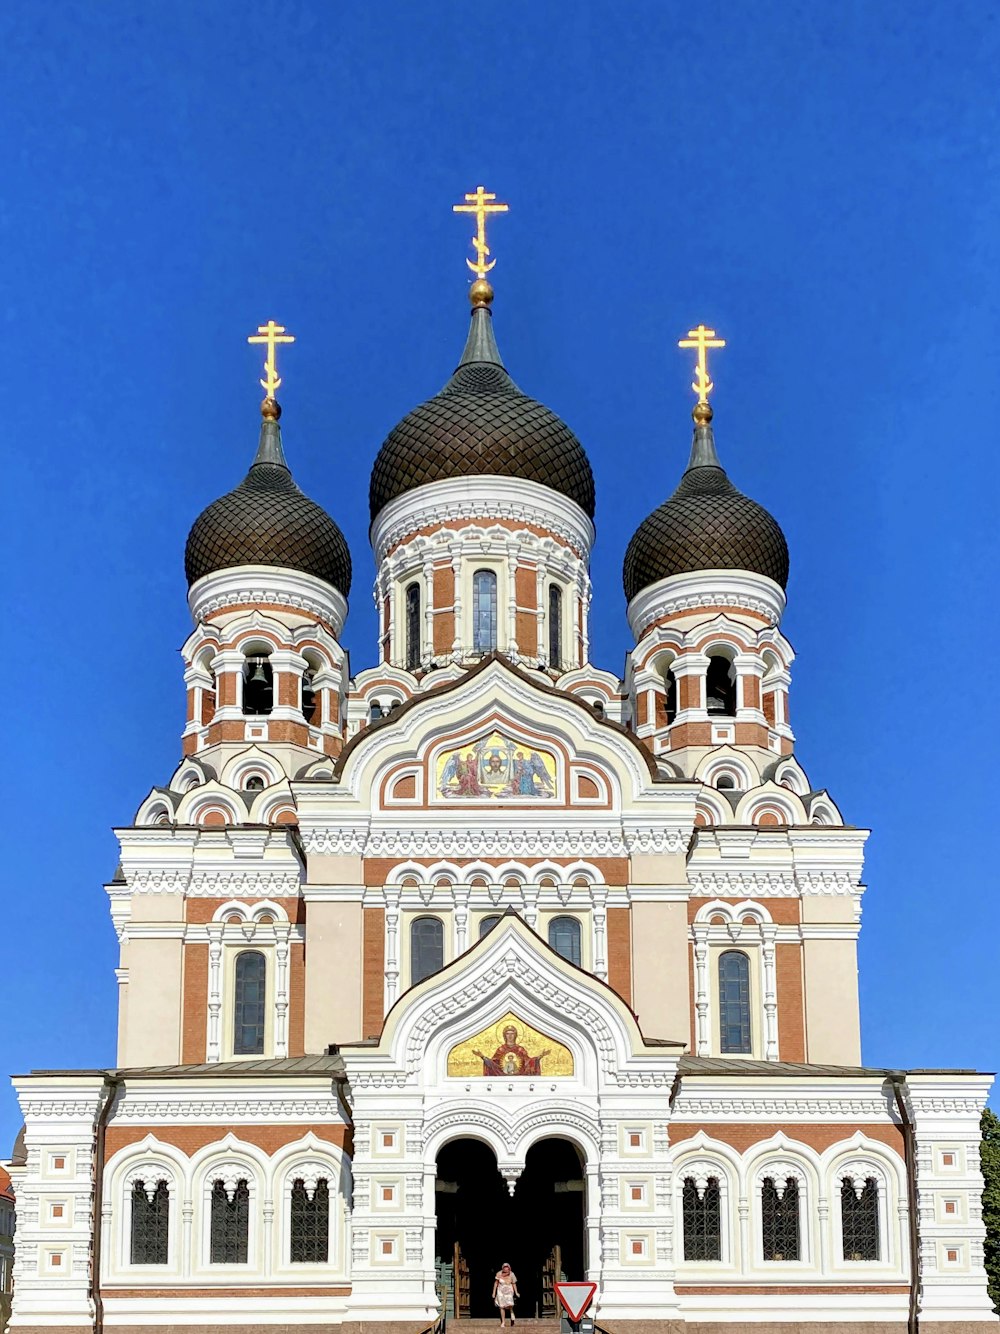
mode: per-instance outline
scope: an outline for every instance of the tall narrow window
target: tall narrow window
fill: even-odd
[[[581,924],[576,918],[568,916],[560,916],[551,920],[548,930],[549,943],[557,953],[575,965],[580,966],[582,957],[581,942]]]
[[[421,598],[420,587],[417,582],[413,582],[405,589],[405,663],[408,670],[414,670],[421,664]]]
[[[410,930],[411,986],[443,968],[444,942],[443,924],[440,919],[433,917],[418,917],[412,922]]]
[[[266,656],[254,656],[247,658],[243,672],[243,701],[242,710],[245,715],[266,715],[272,711],[273,701],[273,670]]]
[[[557,585],[553,584],[549,586],[548,603],[548,665],[551,669],[562,670],[562,591]]]
[[[473,577],[473,647],[475,651],[484,653],[494,651],[497,646],[497,578],[493,571],[482,569],[474,572]]]
[[[314,1263],[327,1261],[329,1246],[329,1187],[326,1178],[319,1178],[311,1195],[308,1191],[302,1179],[296,1179],[292,1186],[290,1217],[290,1258],[292,1263]]]
[[[265,1029],[266,957],[258,951],[243,951],[237,955],[235,966],[234,993],[234,1034],[233,1049],[234,1055],[260,1055],[264,1053]]]
[[[147,1183],[141,1180],[134,1183],[131,1200],[131,1223],[130,1254],[131,1264],[168,1264],[169,1205],[169,1195],[167,1181],[159,1180],[147,1195]]]
[[[684,1259],[691,1261],[721,1261],[721,1203],[719,1181],[714,1177],[709,1179],[701,1194],[695,1181],[690,1178],[684,1180],[682,1201],[683,1223]]]
[[[712,655],[709,660],[706,676],[706,691],[707,711],[709,715],[736,716],[736,674],[734,665],[727,659],[719,655]]]
[[[790,1177],[782,1185],[769,1177],[763,1180],[761,1196],[761,1216],[763,1255],[764,1261],[797,1261],[800,1257],[799,1212],[799,1189],[797,1180]]]
[[[483,917],[480,921],[479,928],[479,938],[481,939],[487,935],[500,921],[500,914],[494,914]]]
[[[249,1192],[247,1180],[241,1179],[236,1184],[230,1197],[223,1180],[216,1180],[213,1184],[211,1199],[210,1248],[210,1263],[215,1264],[246,1264],[248,1257],[249,1206]]]
[[[677,677],[672,667],[667,667],[665,674],[666,697],[665,702],[666,722],[669,726],[676,720],[677,712]]]
[[[862,1183],[848,1178],[843,1181],[841,1191],[843,1258],[847,1261],[879,1261],[880,1255],[879,1210],[877,1181],[870,1176]]]
[[[749,957],[741,951],[724,951],[719,958],[720,1051],[724,1054],[750,1054],[752,1050],[750,1000]]]

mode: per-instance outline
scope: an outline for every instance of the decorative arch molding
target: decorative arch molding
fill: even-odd
[[[738,787],[743,791],[755,789],[761,784],[761,774],[749,754],[726,744],[715,748],[705,755],[696,767],[694,776],[709,787],[716,788],[716,781],[719,775],[725,773],[735,774],[740,780]]]
[[[738,824],[755,824],[759,822],[759,817],[766,811],[773,810],[785,817],[783,822],[790,825],[807,824],[806,811],[801,798],[787,788],[769,780],[744,795],[737,805],[735,820]]]
[[[227,924],[234,915],[246,923],[259,923],[263,917],[270,916],[275,923],[288,924],[289,918],[286,910],[281,904],[269,899],[260,900],[253,903],[232,899],[219,906],[213,914],[212,921]]]
[[[713,924],[713,919],[721,915],[724,919],[724,924],[739,926],[750,921],[759,926],[764,923],[771,923],[773,919],[766,905],[758,901],[746,899],[739,903],[733,904],[716,898],[699,908],[694,919],[696,924]]]
[[[609,776],[614,807],[655,792],[649,760],[637,743],[596,720],[579,700],[547,690],[542,694],[531,680],[507,666],[501,658],[495,658],[453,688],[422,695],[420,710],[403,708],[393,725],[367,729],[354,739],[344,753],[340,781],[357,801],[365,790],[378,791],[384,774],[405,756],[428,764],[431,753],[447,744],[459,748],[468,738],[480,736],[486,728],[501,725],[530,736],[544,727],[549,747],[561,747],[567,757],[579,762],[593,764]]]
[[[274,755],[254,744],[237,753],[223,766],[220,777],[221,782],[235,791],[244,791],[247,778],[253,775],[259,775],[265,779],[265,787],[270,787],[286,778],[283,768]]]
[[[772,1137],[753,1146],[745,1156],[745,1180],[759,1191],[764,1177],[772,1177],[777,1188],[779,1173],[783,1181],[791,1177],[812,1193],[818,1193],[823,1177],[821,1156],[804,1142],[791,1139],[782,1132],[778,1132]]]

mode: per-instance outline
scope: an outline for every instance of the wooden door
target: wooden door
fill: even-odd
[[[553,1318],[559,1315],[559,1306],[554,1285],[556,1281],[561,1281],[562,1268],[561,1261],[561,1246],[555,1245],[543,1265],[541,1285],[541,1297],[539,1314],[541,1318]]]
[[[469,1318],[471,1314],[471,1299],[470,1282],[468,1261],[463,1256],[458,1241],[454,1246],[454,1312],[456,1318]]]

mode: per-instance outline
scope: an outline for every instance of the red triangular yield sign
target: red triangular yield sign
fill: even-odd
[[[571,1321],[578,1322],[586,1311],[590,1304],[597,1290],[596,1282],[585,1281],[556,1283],[553,1285],[557,1296]]]

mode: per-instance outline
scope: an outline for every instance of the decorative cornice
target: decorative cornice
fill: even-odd
[[[576,503],[560,493],[538,483],[518,478],[483,475],[441,480],[415,488],[396,498],[383,507],[371,525],[370,536],[376,563],[380,565],[389,551],[402,541],[424,528],[448,523],[498,519],[534,525],[569,543],[587,561],[596,535],[593,523]]]
[[[339,591],[313,575],[278,567],[252,565],[229,568],[203,576],[192,585],[188,595],[189,606],[194,621],[199,622],[216,612],[231,608],[264,605],[284,606],[329,623],[335,636],[340,635],[347,613],[347,601]]]
[[[880,1123],[886,1121],[887,1101],[881,1096],[844,1096],[819,1094],[794,1096],[739,1094],[727,1094],[723,1089],[706,1095],[682,1090],[674,1105],[671,1118],[673,1122],[705,1121],[710,1122],[758,1121],[764,1123],[817,1120]]]
[[[120,1104],[114,1113],[114,1124],[136,1123],[158,1125],[220,1122],[227,1124],[280,1120],[291,1123],[344,1124],[344,1119],[333,1093],[323,1096],[292,1096],[285,1090],[277,1091],[272,1098],[264,1088],[253,1092],[230,1097],[216,1093],[202,1096],[164,1094],[159,1096],[129,1095]]]
[[[678,574],[662,580],[641,591],[629,603],[627,613],[629,624],[637,642],[652,624],[663,618],[689,611],[737,608],[757,614],[774,626],[779,625],[785,606],[785,594],[778,584],[765,576],[741,570],[721,569]]]

